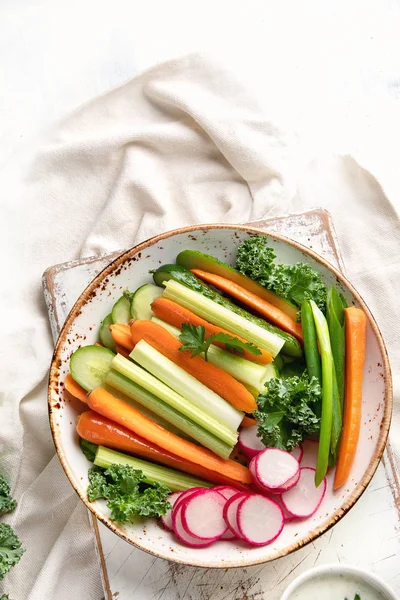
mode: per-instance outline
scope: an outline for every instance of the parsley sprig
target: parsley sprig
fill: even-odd
[[[244,354],[245,349],[253,355],[261,355],[260,349],[252,343],[241,340],[228,334],[222,332],[212,335],[205,339],[205,328],[202,326],[197,326],[188,323],[184,323],[179,338],[183,345],[178,349],[181,351],[191,351],[192,358],[203,353],[206,361],[208,360],[208,351],[211,344],[215,342],[221,342],[225,344],[226,349],[238,354]]]

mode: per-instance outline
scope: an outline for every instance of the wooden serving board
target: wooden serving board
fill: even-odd
[[[348,514],[328,532],[307,546],[285,557],[271,563],[240,569],[203,569],[174,564],[145,553],[116,536],[90,513],[88,515],[96,540],[106,600],[228,600],[278,600],[291,580],[310,567],[328,563],[351,563],[375,572],[384,578],[400,597],[400,489],[399,480],[389,443],[385,451],[383,459],[373,479],[361,498]],[[83,290],[96,275],[122,252],[118,251],[110,255],[66,263],[51,267],[43,274],[43,285],[54,341],[74,303]],[[267,231],[280,233],[312,249],[338,268],[344,269],[330,215],[322,208],[304,213],[250,223]],[[99,597],[84,600],[101,600]]]

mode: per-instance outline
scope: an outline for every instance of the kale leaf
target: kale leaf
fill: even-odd
[[[132,522],[135,517],[150,517],[163,516],[171,506],[167,499],[171,492],[165,485],[158,483],[147,483],[142,472],[127,465],[112,464],[107,470],[94,466],[88,472],[89,482],[87,493],[90,502],[103,497],[107,502],[107,506],[111,511],[111,519],[120,523]]]
[[[11,497],[10,492],[10,488],[7,482],[2,474],[0,472],[0,516],[15,509],[17,504],[15,500]]]
[[[11,526],[4,523],[0,523],[0,580],[2,580],[9,570],[18,563],[25,550],[21,548],[21,542],[14,532]]]
[[[275,447],[290,451],[306,438],[319,431],[320,420],[315,413],[315,404],[321,401],[321,387],[316,377],[309,378],[305,372],[302,376],[295,376],[284,379],[280,378],[272,379],[268,382],[268,390],[258,396],[257,400],[258,406],[255,416],[258,422],[258,435],[266,447]]]
[[[243,274],[256,281],[263,286],[300,307],[304,299],[313,299],[321,310],[325,313],[327,293],[327,289],[322,280],[320,274],[309,265],[301,262],[292,265],[275,263],[276,255],[274,251],[268,244],[268,238],[263,236],[252,236],[239,246],[236,257],[236,268]]]

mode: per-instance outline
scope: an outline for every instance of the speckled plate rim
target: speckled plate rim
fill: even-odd
[[[334,526],[357,502],[371,480],[378,466],[387,442],[392,413],[393,395],[391,371],[386,347],[380,330],[371,312],[360,294],[341,272],[318,254],[299,243],[280,234],[252,226],[221,223],[202,224],[174,229],[152,237],[144,241],[121,254],[99,273],[85,289],[74,304],[60,332],[53,355],[49,374],[48,397],[48,406],[50,427],[57,454],[66,475],[75,491],[85,505],[96,517],[102,523],[117,535],[132,545],[159,558],[184,565],[208,568],[232,568],[252,566],[269,562],[288,555],[311,542]],[[362,478],[346,502],[323,523],[311,531],[307,537],[265,558],[232,560],[227,560],[222,564],[214,565],[202,563],[201,558],[197,561],[189,561],[171,557],[168,553],[156,552],[129,538],[124,531],[99,512],[96,506],[92,505],[73,483],[74,475],[61,446],[51,403],[53,395],[58,395],[57,386],[59,366],[62,362],[61,351],[66,340],[67,332],[80,311],[103,280],[125,262],[149,247],[167,238],[182,234],[213,230],[224,229],[248,232],[270,237],[275,240],[289,245],[312,258],[334,274],[337,278],[353,295],[366,314],[379,346],[383,361],[383,373],[385,389],[384,400],[384,411],[379,436],[373,456]]]

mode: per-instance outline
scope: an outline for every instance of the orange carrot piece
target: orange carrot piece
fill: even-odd
[[[242,421],[241,423],[241,427],[250,427],[255,426],[257,425],[257,421],[254,419],[247,416],[244,416]]]
[[[172,325],[181,329],[184,322],[199,326],[205,327],[205,337],[207,340],[210,335],[217,334],[222,332],[228,334],[233,337],[246,341],[234,334],[226,330],[216,326],[199,317],[190,311],[176,303],[166,298],[158,298],[151,304],[152,310],[157,317]],[[245,349],[242,358],[264,365],[272,362],[272,356],[268,351],[260,349],[261,355],[253,355]],[[220,342],[215,342],[216,345],[226,350],[225,344]]]
[[[228,477],[233,480],[251,484],[252,478],[247,468],[229,459],[223,459],[209,450],[182,438],[158,425],[127,403],[114,396],[102,388],[96,388],[89,394],[87,402],[91,409],[114,422],[125,427],[146,440],[175,455]]]
[[[129,350],[128,350],[122,346],[116,344],[116,349],[115,347],[116,353],[120,354],[126,358],[129,358],[129,354],[130,354]]]
[[[137,320],[131,327],[131,335],[134,345],[143,339],[162,354],[219,395],[239,410],[246,412],[253,412],[257,407],[255,399],[245,386],[221,368],[206,361],[200,356],[191,357],[191,353],[187,351],[179,351],[182,344],[161,326],[149,320]]]
[[[198,477],[217,484],[232,485],[245,490],[246,486],[225,476],[188,461],[166,451],[131,432],[126,428],[113,422],[107,418],[93,411],[86,411],[79,416],[76,428],[78,434],[81,438],[98,445],[102,445],[115,450],[135,455],[141,458],[155,462]]]
[[[334,482],[334,490],[344,485],[349,475],[356,453],[360,430],[362,409],[362,386],[366,347],[366,315],[362,310],[354,307],[344,308],[345,318],[345,389],[344,412],[344,420]]]
[[[110,325],[111,334],[113,338],[117,345],[121,346],[131,352],[134,346],[131,338],[130,327],[126,324],[119,323],[117,324]]]
[[[65,388],[71,395],[85,403],[87,402],[87,392],[77,383],[73,379],[71,374],[69,373],[66,377],[64,382]]]
[[[192,273],[202,280],[221,290],[247,306],[272,323],[295,337],[301,342],[303,342],[303,337],[301,324],[296,322],[284,312],[266,300],[261,298],[254,293],[233,282],[218,275],[210,273],[197,269],[192,269]]]

